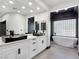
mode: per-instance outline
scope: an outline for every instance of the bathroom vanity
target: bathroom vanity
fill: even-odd
[[[46,47],[46,36],[31,36],[33,35],[29,36],[28,35],[27,39],[15,41],[6,43],[0,45],[0,59],[31,59],[38,54],[43,51]]]

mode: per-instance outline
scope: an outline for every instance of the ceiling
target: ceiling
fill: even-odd
[[[67,0],[43,0],[43,1],[49,8],[50,9],[54,6],[55,6],[60,3],[65,1]]]
[[[0,16],[1,16],[7,13],[19,13],[25,15],[35,14],[47,11],[51,9],[52,9],[53,6],[57,5],[57,4],[62,2],[66,0],[0,0]]]

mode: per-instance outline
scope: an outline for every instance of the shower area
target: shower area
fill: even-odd
[[[78,6],[74,6],[76,7],[72,7],[65,10],[66,9],[60,10],[57,12],[51,12],[51,40],[57,44],[65,47],[76,48],[78,47]]]

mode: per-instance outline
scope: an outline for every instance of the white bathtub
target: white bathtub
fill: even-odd
[[[73,48],[77,40],[77,38],[66,37],[58,36],[53,36],[52,39],[53,37],[54,42],[60,45],[67,47],[72,47]]]

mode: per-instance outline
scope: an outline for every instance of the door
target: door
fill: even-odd
[[[26,53],[25,47],[20,47],[18,50],[18,59],[27,59],[26,56],[27,56]]]
[[[41,45],[42,49],[42,50],[46,48],[46,36],[43,36],[41,41],[42,47]]]
[[[38,36],[37,43],[38,47],[37,45],[38,53],[39,53],[46,48],[46,40],[44,36],[40,36],[39,38]]]
[[[28,42],[24,43],[22,43],[19,45],[18,52],[18,58],[16,59],[29,59],[28,56]]]
[[[1,59],[17,59],[17,50],[12,49],[14,50],[9,50],[2,52]]]

